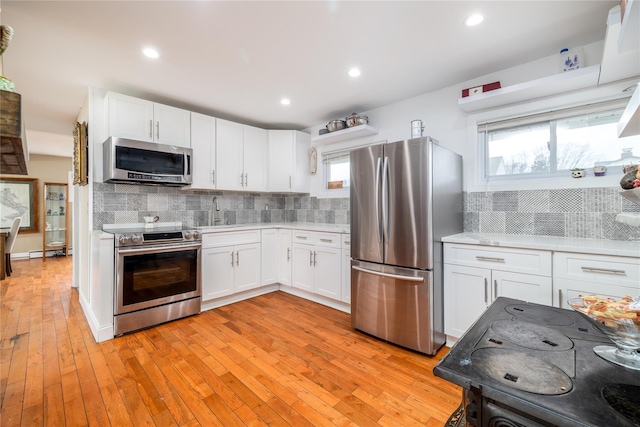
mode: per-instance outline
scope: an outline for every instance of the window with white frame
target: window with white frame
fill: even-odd
[[[595,166],[615,167],[633,163],[640,163],[640,136],[617,138],[617,124],[624,109],[624,101],[609,102],[500,121],[478,124],[478,135],[482,162],[481,170],[484,180],[495,181],[508,179],[562,175],[572,169],[586,169]]]
[[[333,190],[348,189],[350,185],[350,151],[339,151],[341,152],[328,153],[323,155],[323,159],[325,182],[325,190]]]

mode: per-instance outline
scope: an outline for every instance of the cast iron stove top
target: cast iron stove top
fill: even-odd
[[[434,369],[436,375],[458,385],[471,392],[474,414],[478,425],[575,426],[612,426],[625,427],[640,426],[640,376],[636,371],[612,364],[593,353],[593,346],[611,342],[573,310],[561,309],[499,297],[453,347]],[[495,424],[499,411],[501,419],[513,423]]]

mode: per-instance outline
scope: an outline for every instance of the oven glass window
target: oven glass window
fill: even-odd
[[[123,280],[123,306],[144,302],[197,290],[197,249],[162,253],[128,256],[124,257]]]
[[[152,174],[175,175],[182,175],[185,169],[184,164],[185,156],[177,153],[170,153],[125,147],[116,147],[116,168],[124,170]]]

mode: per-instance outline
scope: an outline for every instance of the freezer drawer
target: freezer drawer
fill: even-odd
[[[433,272],[395,267],[352,260],[351,267],[351,323],[354,328],[398,345],[431,355],[435,354],[445,341],[445,335],[441,329],[442,321],[442,300],[434,301],[433,282]]]

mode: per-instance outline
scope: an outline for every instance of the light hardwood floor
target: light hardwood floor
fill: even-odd
[[[448,349],[443,349],[433,358],[399,348],[355,331],[350,326],[349,315],[281,292],[272,293],[101,343],[95,342],[79,305],[77,289],[71,288],[71,258],[13,260],[14,274],[0,283],[1,312],[0,403],[0,426],[77,426],[77,425],[114,426],[246,426],[271,425],[310,426],[359,425],[408,426],[413,425],[442,426],[460,402],[460,388],[433,376],[432,368]]]

